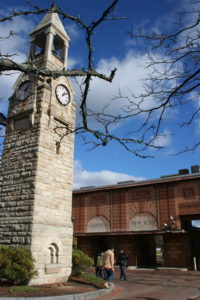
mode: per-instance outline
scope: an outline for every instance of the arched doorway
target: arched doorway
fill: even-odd
[[[156,218],[151,214],[147,212],[143,212],[145,213],[138,213],[133,217],[130,219],[129,224],[129,231],[137,232],[138,233],[135,237],[134,250],[135,248],[135,263],[137,267],[154,267],[156,264],[156,238],[155,231],[158,230],[158,224]]]

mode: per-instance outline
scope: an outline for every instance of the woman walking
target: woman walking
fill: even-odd
[[[103,257],[103,261],[102,265],[103,265],[104,272],[106,279],[105,277],[106,282],[104,283],[104,287],[109,288],[110,285],[113,278],[114,272],[114,251],[113,247],[108,247],[106,252],[105,252]]]

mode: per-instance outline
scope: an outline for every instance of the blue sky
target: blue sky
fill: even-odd
[[[172,28],[176,20],[174,14],[181,7],[187,7],[189,0],[121,0],[116,8],[116,16],[129,18],[126,20],[108,21],[96,30],[94,38],[94,62],[98,70],[108,74],[115,67],[119,68],[112,84],[97,80],[93,81],[89,102],[92,109],[100,110],[116,94],[119,88],[125,95],[129,95],[133,92],[141,91],[141,79],[148,71],[144,68],[147,49],[142,43],[131,40],[126,33],[131,28],[141,27],[147,31],[157,30],[161,32]],[[159,141],[160,145],[166,145],[164,149],[159,151],[153,150],[147,153],[155,157],[144,159],[138,158],[128,152],[116,143],[112,143],[107,146],[92,150],[88,150],[88,145],[85,145],[80,137],[76,137],[75,148],[74,177],[74,187],[78,188],[82,186],[114,184],[119,181],[130,180],[137,180],[157,178],[162,175],[178,173],[178,169],[188,168],[192,165],[200,164],[199,153],[187,153],[177,156],[172,155],[184,146],[186,142],[193,142],[200,134],[198,123],[191,128],[187,128],[182,131],[178,130],[173,124],[179,120],[186,111],[172,111],[161,130],[169,135]],[[4,36],[11,29],[19,34],[12,39],[0,44],[0,50],[5,52],[18,53],[17,60],[21,61],[25,60],[28,47],[28,34],[41,19],[41,17],[33,16],[31,17],[20,17],[12,22],[1,24],[0,31],[0,36]],[[86,23],[96,19],[112,0],[75,0],[71,1],[57,0],[56,4],[65,10],[68,14],[82,17]],[[63,22],[71,40],[69,51],[69,68],[78,67],[83,67],[86,61],[86,49],[83,43],[83,31],[70,22]],[[18,75],[13,76],[2,76],[0,80],[0,88],[2,100],[0,104],[1,111],[7,112],[7,98],[13,93],[11,88]],[[25,9],[27,3],[22,0],[0,0],[0,15],[6,14],[8,9],[15,8]],[[47,0],[40,1],[35,0],[31,2],[43,8],[49,7],[51,2]],[[115,129],[115,133],[121,133],[125,127],[131,127],[135,124],[129,122],[120,127]],[[120,105],[120,101],[111,105],[111,111],[118,112]],[[78,101],[78,92],[75,100]]]

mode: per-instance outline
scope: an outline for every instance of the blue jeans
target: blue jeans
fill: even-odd
[[[127,280],[127,277],[125,273],[125,268],[127,268],[123,265],[119,265],[120,271],[120,281],[122,279]]]
[[[106,276],[105,280],[108,282],[111,282],[113,278],[114,273],[112,269],[104,269],[104,273]]]

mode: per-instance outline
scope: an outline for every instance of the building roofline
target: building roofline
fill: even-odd
[[[121,189],[139,186],[145,185],[156,184],[160,184],[168,182],[173,182],[182,181],[187,179],[191,180],[193,179],[200,178],[200,173],[194,173],[190,174],[186,174],[184,175],[176,174],[163,176],[159,178],[145,180],[137,181],[129,181],[119,182],[118,184],[99,186],[91,186],[85,187],[78,189],[73,190],[73,194],[84,193],[92,192],[97,191],[104,190]]]

